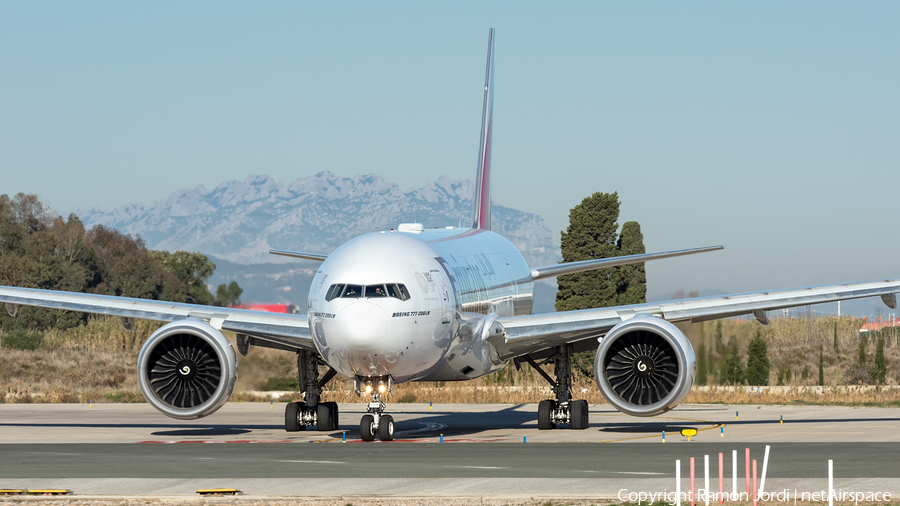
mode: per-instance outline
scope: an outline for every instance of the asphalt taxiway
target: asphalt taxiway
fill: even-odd
[[[679,407],[664,416],[647,419],[628,417],[605,405],[591,406],[591,427],[587,430],[537,431],[535,405],[392,405],[397,441],[364,443],[358,438],[358,421],[365,408],[360,404],[342,404],[339,431],[286,433],[283,429],[283,404],[231,403],[209,418],[190,421],[171,420],[144,404],[44,405],[0,405],[0,488],[69,488],[80,494],[191,494],[200,488],[235,487],[252,494],[292,494],[314,497],[399,495],[541,497],[614,497],[622,490],[675,490],[675,460],[681,460],[683,486],[686,491],[690,457],[694,458],[699,483],[704,475],[703,458],[709,454],[713,489],[718,478],[718,453],[723,453],[724,490],[732,489],[732,451],[737,451],[739,492],[745,485],[744,451],[748,448],[761,473],[766,445],[770,445],[766,489],[820,490],[827,487],[827,460],[834,460],[835,488],[900,493],[900,467],[895,464],[900,448],[900,409],[878,408],[688,405]],[[689,443],[679,432],[685,427],[699,430]]]

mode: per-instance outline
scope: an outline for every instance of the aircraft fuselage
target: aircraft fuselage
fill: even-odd
[[[533,284],[527,263],[517,248],[501,236],[487,230],[449,228],[414,231],[393,230],[368,234],[350,240],[329,255],[318,270],[311,285],[308,306],[309,327],[316,346],[325,361],[338,372],[349,377],[390,377],[398,383],[414,380],[461,380],[482,376],[500,369],[507,363],[491,356],[491,348],[481,337],[481,329],[492,317],[530,314],[533,306]]]

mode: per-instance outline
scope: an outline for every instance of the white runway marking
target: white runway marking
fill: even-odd
[[[277,462],[296,463],[305,463],[328,464],[345,464],[348,462],[334,461],[329,461],[307,460],[280,460]]]
[[[666,473],[646,472],[615,472],[615,474],[619,474],[638,475],[663,475]]]
[[[471,469],[494,469],[492,470],[509,469],[506,467],[502,467],[482,466],[444,466],[448,468]]]

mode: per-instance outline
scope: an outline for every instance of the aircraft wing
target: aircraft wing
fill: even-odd
[[[0,301],[5,303],[7,312],[14,316],[19,305],[32,306],[115,316],[120,316],[124,324],[130,319],[144,319],[169,322],[194,317],[203,319],[215,328],[247,335],[275,345],[280,348],[315,350],[305,315],[284,314],[240,309],[91,294],[0,286]]]
[[[888,307],[897,309],[896,293],[900,293],[900,279],[892,279],[781,290],[669,301],[593,309],[498,318],[507,332],[507,342],[495,344],[502,359],[508,359],[540,351],[554,346],[603,337],[613,327],[637,314],[648,314],[672,322],[699,322],[716,319],[751,314],[764,325],[768,323],[766,311],[866,297],[879,296]]]

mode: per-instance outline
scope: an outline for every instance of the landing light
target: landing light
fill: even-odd
[[[383,394],[386,392],[387,388],[384,384],[380,384],[378,387],[378,389],[379,393]]]
[[[366,393],[371,393],[372,389],[373,389],[371,385],[366,385],[365,389]]]

